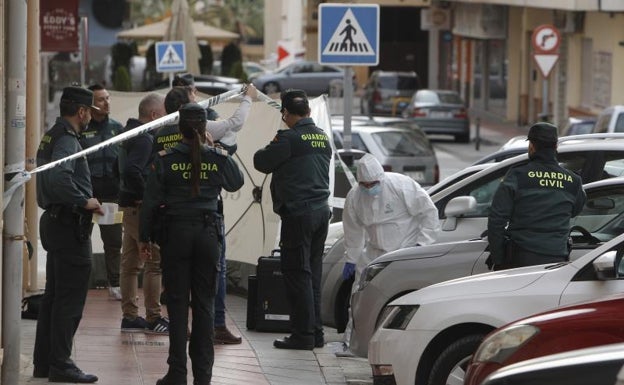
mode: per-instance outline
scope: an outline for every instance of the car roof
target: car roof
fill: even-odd
[[[391,71],[377,70],[372,73],[378,75],[376,76],[384,77],[389,76],[387,77],[394,76],[408,76],[417,77],[417,75],[415,71]]]
[[[400,127],[396,127],[379,125],[355,125],[351,127],[351,131],[356,131],[364,133],[391,132],[389,131],[412,132],[410,129]],[[344,127],[341,125],[333,126],[332,124],[332,129],[340,132],[344,131]]]
[[[597,134],[600,135],[611,135],[611,139],[607,140],[603,140],[604,138],[591,137],[592,134],[578,135],[582,139],[576,143],[570,143],[557,149],[559,153],[563,153],[577,151],[612,150],[617,150],[621,151],[624,147],[624,135],[619,133],[619,137],[615,134]],[[528,154],[524,153],[491,165],[492,166],[467,177],[461,181],[450,186],[436,193],[432,197],[433,200],[439,199],[438,194],[444,194],[444,195],[457,190],[474,181],[479,179],[483,176],[495,171],[518,163],[518,162],[528,158]],[[582,140],[584,136],[588,136],[592,139],[602,139],[600,140]],[[576,138],[574,136],[569,138]]]

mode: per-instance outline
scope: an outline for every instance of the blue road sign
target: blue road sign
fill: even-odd
[[[333,4],[325,3],[319,5],[319,50],[318,55],[320,64],[347,65],[363,65],[374,66],[378,64],[379,56],[379,4]]]
[[[158,72],[171,72],[186,71],[186,64],[185,45],[183,41],[166,41],[164,42],[157,42],[155,47],[156,59],[156,68]]]

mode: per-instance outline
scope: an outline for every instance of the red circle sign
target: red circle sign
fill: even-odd
[[[534,50],[538,53],[556,53],[559,47],[561,38],[559,31],[555,27],[551,25],[541,25],[533,31],[532,38],[532,43]]]

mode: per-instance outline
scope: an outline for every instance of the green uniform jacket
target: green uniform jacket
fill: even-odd
[[[157,130],[154,136],[153,146],[152,150],[155,155],[159,152],[173,147],[182,140],[182,135],[179,130],[177,124],[173,124],[171,125],[167,125],[162,127]]]
[[[283,217],[298,215],[328,206],[329,188],[329,166],[332,153],[328,137],[323,130],[317,127],[311,118],[303,118],[290,129],[280,130],[272,141],[264,148],[257,151],[254,156],[254,167],[259,171],[267,174],[273,173],[270,185],[274,212]]]
[[[119,190],[119,178],[117,169],[117,158],[119,150],[119,144],[114,144],[87,155],[87,158],[91,174],[94,196],[100,199],[111,200],[116,200]],[[113,119],[107,117],[101,121],[91,120],[86,130],[82,132],[81,136],[79,140],[83,148],[88,148],[99,144],[119,134],[123,131],[123,127],[120,123]]]
[[[514,243],[524,249],[535,253],[558,257],[568,255],[567,244],[570,227],[570,219],[580,213],[586,201],[586,196],[579,176],[559,165],[556,159],[556,150],[539,150],[527,164],[513,168],[508,171],[493,197],[488,223],[488,237],[492,259],[495,264],[502,264],[504,260],[504,236],[509,236]]]
[[[244,183],[244,177],[236,162],[223,150],[207,146],[203,147],[199,196],[191,197],[190,147],[184,143],[179,143],[174,147],[158,154],[153,164],[147,181],[140,213],[140,241],[145,242],[149,241],[151,236],[151,225],[154,219],[155,209],[164,204],[167,215],[191,215],[198,214],[202,211],[217,211],[217,198],[222,188],[229,192],[234,192],[241,188]]]
[[[89,168],[85,158],[81,157],[61,164],[50,169],[37,174],[37,201],[39,206],[44,209],[48,209],[52,205],[62,205],[70,207],[76,206],[82,208],[87,204],[87,200],[93,196]],[[78,137],[68,121],[62,118],[58,118],[54,126],[43,135],[37,154],[37,165],[40,166],[69,156],[82,150]]]

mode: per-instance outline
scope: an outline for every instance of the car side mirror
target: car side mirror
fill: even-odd
[[[444,215],[446,219],[442,225],[442,231],[451,231],[455,230],[456,226],[457,218],[468,213],[475,212],[477,207],[477,203],[475,198],[471,196],[461,196],[451,199],[446,205],[444,211]]]
[[[604,253],[594,260],[592,264],[595,272],[598,279],[603,281],[616,279],[617,277],[615,266],[616,256],[617,251],[613,250]],[[618,271],[620,268],[618,265]]]

